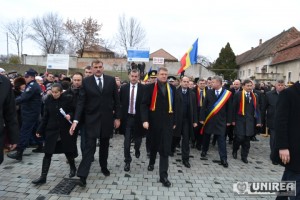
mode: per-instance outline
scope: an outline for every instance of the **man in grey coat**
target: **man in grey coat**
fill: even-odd
[[[234,95],[233,102],[233,118],[232,123],[235,127],[235,136],[233,144],[233,158],[236,159],[237,157],[237,152],[240,146],[242,146],[241,154],[241,158],[244,163],[249,163],[247,158],[249,153],[250,145],[250,137],[255,134],[255,119],[257,127],[261,126],[261,120],[258,100],[258,96],[252,92],[252,88],[253,84],[250,79],[246,79],[243,83],[243,91],[240,91]]]

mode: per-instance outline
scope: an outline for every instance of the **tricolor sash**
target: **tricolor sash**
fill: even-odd
[[[206,94],[206,92],[204,88],[201,96],[201,92],[200,89],[201,88],[197,87],[197,103],[198,107],[202,107],[203,103],[203,98],[205,98]]]
[[[169,106],[168,112],[171,113],[173,113],[173,93],[172,89],[169,84],[170,83],[166,83],[167,85],[168,100]],[[154,87],[154,90],[153,90],[151,103],[150,108],[151,111],[155,111],[156,107],[156,103],[158,88],[158,84],[156,80]]]
[[[242,90],[242,95],[240,101],[239,109],[238,114],[244,116],[245,114],[245,98],[246,94],[245,90]],[[255,110],[255,118],[259,117],[258,116],[257,105],[257,100],[255,95],[251,90],[250,94],[253,101],[253,105]]]
[[[201,136],[203,134],[205,125],[206,125],[211,118],[217,114],[229,99],[231,97],[232,93],[230,91],[226,90],[224,90],[224,92],[220,95],[218,99],[214,104],[211,109],[211,110],[205,120],[200,131]]]

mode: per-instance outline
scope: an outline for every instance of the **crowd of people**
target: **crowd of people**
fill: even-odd
[[[102,173],[106,176],[111,175],[108,169],[109,143],[114,133],[124,134],[124,171],[130,171],[132,159],[130,152],[131,143],[134,143],[135,157],[139,158],[141,154],[142,139],[146,137],[146,149],[149,160],[148,170],[153,172],[157,154],[159,152],[159,174],[160,182],[166,187],[170,187],[171,183],[168,178],[169,156],[173,156],[176,148],[181,148],[182,163],[185,167],[190,168],[190,148],[195,148],[199,150],[199,157],[207,157],[210,145],[217,145],[221,164],[226,169],[229,165],[226,145],[232,145],[232,157],[237,160],[238,152],[241,146],[241,161],[247,164],[251,143],[257,141],[256,134],[270,134],[270,158],[274,165],[283,164],[286,168],[283,180],[296,180],[299,185],[299,144],[299,134],[295,133],[299,130],[299,123],[292,124],[290,118],[299,119],[299,102],[294,101],[300,97],[299,81],[287,89],[283,80],[277,80],[274,85],[256,82],[249,79],[243,80],[225,81],[219,76],[210,77],[206,79],[183,76],[179,78],[169,76],[167,68],[161,67],[157,70],[149,71],[147,80],[143,80],[139,68],[131,68],[128,77],[129,81],[122,82],[119,77],[112,77],[104,74],[103,61],[95,60],[85,68],[84,74],[78,72],[69,77],[63,74],[56,75],[49,72],[38,76],[35,70],[30,69],[22,76],[13,78],[11,87],[3,69],[0,76],[1,102],[3,106],[1,112],[5,114],[0,119],[0,123],[4,124],[5,136],[4,147],[12,151],[6,155],[11,159],[22,160],[25,149],[32,143],[38,146],[32,151],[44,153],[41,176],[37,179],[32,181],[33,184],[42,184],[46,182],[48,172],[50,168],[52,155],[58,153],[64,153],[70,168],[69,177],[79,176],[78,184],[84,188],[93,161],[97,145],[99,146],[99,162]],[[77,142],[79,134],[82,158],[77,170],[74,159],[78,157]]]

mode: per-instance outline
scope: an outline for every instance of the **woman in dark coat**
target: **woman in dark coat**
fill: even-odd
[[[45,138],[45,144],[44,151],[45,155],[43,159],[41,177],[31,182],[34,184],[42,184],[46,182],[47,175],[51,162],[51,158],[54,153],[65,153],[70,166],[70,172],[69,177],[75,177],[76,170],[73,152],[77,150],[76,141],[76,136],[74,135],[70,136],[69,131],[71,125],[70,121],[74,111],[74,107],[72,103],[72,98],[62,93],[63,91],[62,87],[58,82],[52,85],[51,93],[53,94],[46,99],[44,107],[44,114],[40,125],[36,134],[39,138],[43,134]],[[61,107],[66,115],[64,116],[60,111]]]

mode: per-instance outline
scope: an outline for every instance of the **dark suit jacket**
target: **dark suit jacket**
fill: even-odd
[[[74,120],[80,120],[80,117],[84,110],[85,123],[86,127],[86,133],[89,137],[96,138],[101,137],[106,138],[111,137],[113,133],[114,123],[114,119],[121,119],[120,101],[117,86],[114,77],[103,75],[104,85],[102,93],[97,85],[94,75],[84,79],[79,93],[79,97],[75,114]]]
[[[245,115],[243,116],[239,114],[238,115],[239,110],[242,93],[241,90],[240,92],[236,93],[233,98],[233,120],[231,121],[235,122],[235,134],[239,135],[248,136],[253,136],[255,133],[255,128],[256,124],[260,124],[261,123],[260,106],[257,94],[253,93],[256,97],[257,101],[257,107],[258,115],[256,119],[255,116],[255,110],[253,104],[253,99],[250,100],[250,104],[245,97]]]
[[[171,152],[171,146],[173,134],[173,127],[176,123],[176,99],[175,97],[176,93],[176,89],[172,84],[170,86],[173,92],[173,113],[168,113],[169,107],[167,91],[165,96],[159,87],[158,89],[156,104],[156,108],[154,112],[150,110],[151,101],[154,88],[154,83],[153,83],[146,86],[145,92],[143,98],[141,106],[141,116],[142,122],[149,122],[149,133],[151,136],[151,148],[156,150],[162,153],[163,155],[168,156]]]
[[[130,83],[127,84],[121,87],[120,92],[120,100],[122,113],[121,122],[121,128],[120,130],[122,134],[125,134],[127,121],[128,116],[128,112],[130,101],[130,94],[131,92]],[[138,136],[143,136],[145,132],[145,131],[142,124],[141,118],[141,114],[140,107],[144,93],[145,89],[145,86],[139,83],[138,84],[136,97],[135,108],[135,129],[134,134]]]
[[[174,136],[179,137],[181,136],[182,127],[183,119],[183,99],[182,88],[180,87],[176,90],[177,96],[176,94],[177,99],[176,104],[176,128],[174,132]],[[193,132],[193,123],[197,123],[198,122],[197,111],[196,98],[195,94],[192,90],[188,88],[189,100],[189,110],[188,112],[189,116],[188,121],[189,119],[189,124],[190,136],[193,140],[194,135]]]
[[[299,154],[300,150],[300,132],[299,134],[300,126],[300,103],[299,105],[300,99],[300,86],[299,81],[292,86],[284,90],[279,94],[278,101],[276,106],[275,123],[275,155],[278,162],[279,156],[279,149],[289,149],[290,155],[290,163],[284,166],[290,170],[296,173],[300,173],[300,158]]]
[[[278,100],[278,96],[279,96],[275,89],[266,93],[265,102],[265,104],[263,108],[263,113],[267,115],[267,127],[271,129],[274,129],[275,126],[274,122],[276,109],[276,105]]]
[[[15,99],[10,81],[7,78],[0,74],[0,127],[0,165],[3,161],[3,157],[4,139],[4,125],[5,125],[9,139],[12,144],[17,144],[19,139],[19,134],[16,109]]]
[[[227,123],[231,123],[232,121],[232,101],[229,99],[216,115],[206,124],[204,128],[204,132],[208,134],[223,135],[225,135]],[[200,112],[200,120],[198,121],[205,121],[205,119],[208,115],[210,113],[211,109],[216,101],[218,100],[215,94],[215,90],[207,90],[205,99],[204,100],[203,105]],[[225,90],[226,89],[222,88],[222,91],[219,97],[222,95]]]

